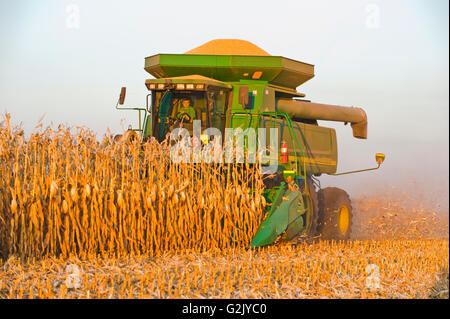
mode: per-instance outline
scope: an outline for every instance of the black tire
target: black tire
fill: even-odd
[[[331,240],[347,240],[350,238],[352,222],[352,208],[349,196],[344,190],[334,187],[330,187],[319,190],[318,194],[319,204],[319,216],[318,231],[320,234],[322,239]]]

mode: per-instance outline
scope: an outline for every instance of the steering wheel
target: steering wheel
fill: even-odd
[[[192,121],[192,117],[190,115],[183,111],[179,111],[176,115],[176,118],[179,120],[183,120],[185,117],[189,123],[190,122]]]
[[[169,127],[174,125],[176,121],[176,120],[170,117],[169,116],[166,120],[166,121],[165,125]]]

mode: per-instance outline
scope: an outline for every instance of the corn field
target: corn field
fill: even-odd
[[[82,128],[72,135],[69,128],[60,126],[57,130],[45,128],[25,139],[20,128],[12,126],[7,115],[0,132],[0,258],[16,255],[23,259],[38,258],[49,256],[76,256],[82,258],[92,255],[109,256],[146,253],[153,255],[163,252],[190,249],[206,250],[214,248],[247,247],[263,217],[264,199],[261,195],[263,184],[254,167],[244,169],[224,164],[211,169],[207,164],[175,164],[170,160],[168,148],[153,141],[140,145],[138,140],[133,143],[114,143],[111,136],[105,136],[102,142],[98,142],[92,132]]]

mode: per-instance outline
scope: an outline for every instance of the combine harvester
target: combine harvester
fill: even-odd
[[[214,40],[183,54],[158,54],[145,58],[145,70],[156,78],[146,80],[145,84],[150,92],[147,96],[146,108],[122,108],[127,88],[122,89],[116,109],[139,110],[139,128],[125,132],[129,137],[139,132],[143,141],[153,136],[161,143],[173,129],[181,126],[189,131],[191,137],[196,135],[193,120],[201,120],[201,132],[210,127],[217,128],[223,136],[227,128],[254,129],[258,136],[258,128],[266,128],[266,140],[270,139],[268,132],[273,128],[277,129],[276,145],[280,152],[269,152],[276,155],[278,167],[275,173],[264,179],[266,187],[263,194],[267,202],[267,216],[258,229],[251,243],[251,248],[271,244],[281,235],[283,240],[290,240],[298,236],[319,236],[324,239],[347,240],[351,234],[352,208],[349,196],[344,190],[333,187],[319,189],[316,177],[322,174],[339,175],[378,169],[384,160],[384,154],[376,154],[377,167],[337,174],[337,143],[335,130],[318,125],[317,120],[350,123],[355,138],[367,139],[367,117],[364,109],[314,103],[304,99],[305,95],[296,91],[297,87],[314,77],[313,65],[278,56],[272,56],[252,43],[241,40]],[[202,133],[200,138],[204,144],[209,143],[204,138]]]

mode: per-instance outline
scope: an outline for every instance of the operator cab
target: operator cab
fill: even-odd
[[[201,76],[196,75],[173,78],[165,78],[146,80],[146,87],[152,92],[151,119],[151,130],[147,131],[160,142],[166,139],[167,135],[175,128],[183,128],[187,129],[190,135],[193,136],[193,120],[200,120],[202,133],[205,129],[212,127],[219,129],[223,135],[225,127],[226,112],[231,86],[223,82]]]

